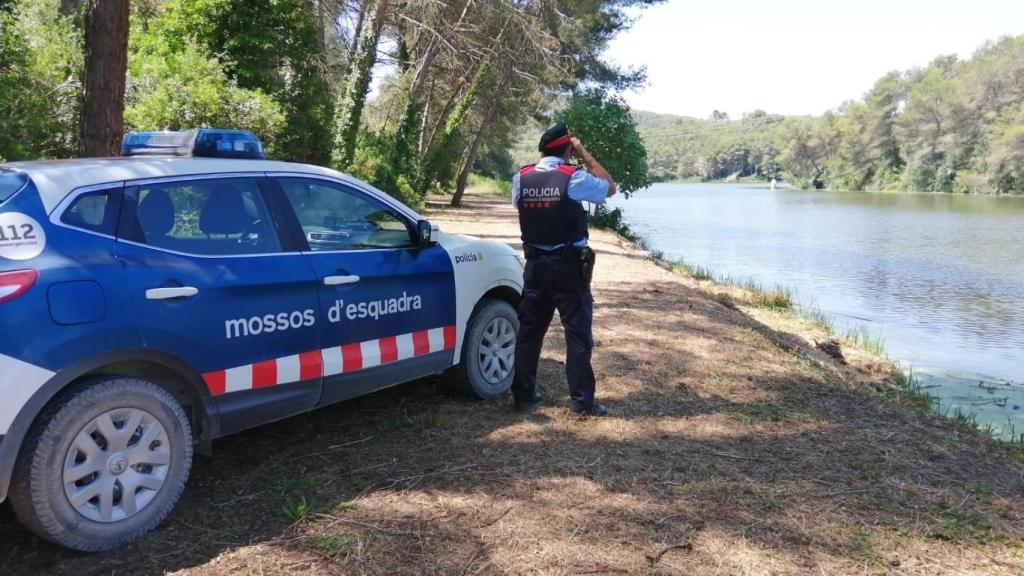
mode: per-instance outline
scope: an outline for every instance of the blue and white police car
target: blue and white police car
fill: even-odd
[[[518,325],[514,308],[522,289],[523,267],[508,245],[443,233],[411,209],[366,183],[327,168],[265,160],[260,142],[248,132],[204,129],[189,131],[127,134],[121,158],[0,163],[0,501],[8,498],[20,522],[44,538],[83,552],[120,547],[156,527],[172,509],[184,488],[195,448],[208,450],[211,439],[448,369],[479,398],[495,398],[510,387]]]

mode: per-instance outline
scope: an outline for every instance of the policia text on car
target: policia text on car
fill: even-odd
[[[520,327],[516,346],[515,373],[512,388],[516,410],[528,410],[541,400],[536,391],[537,368],[544,337],[557,307],[564,328],[566,341],[566,372],[570,393],[572,412],[579,415],[606,415],[608,408],[595,402],[595,377],[591,366],[593,305],[590,283],[595,260],[593,251],[588,245],[587,211],[581,202],[602,203],[617,190],[610,174],[593,158],[576,138],[572,138],[566,125],[558,124],[543,133],[538,148],[542,156],[538,163],[524,166],[513,179],[513,198],[517,207],[525,255],[524,290],[518,312]],[[586,169],[567,163],[571,156],[579,159]]]

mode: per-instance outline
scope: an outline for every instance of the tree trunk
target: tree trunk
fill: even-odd
[[[500,95],[506,84],[508,76],[506,75],[496,91],[496,97],[492,98],[479,128],[469,148],[465,162],[457,180],[456,189],[450,202],[451,206],[456,207],[460,206],[468,181],[468,177],[471,172],[480,148],[497,116],[502,99]]]
[[[335,146],[334,163],[338,168],[345,169],[350,165],[353,159],[362,113],[372,77],[372,71],[376,61],[378,43],[387,12],[388,0],[377,0],[372,19],[359,40],[357,50],[346,83],[346,87],[338,111],[338,130]]]
[[[434,89],[434,82],[431,81],[428,91],[423,112],[421,115],[420,122],[417,145],[417,152],[421,154],[424,148],[427,126],[431,110],[431,104],[433,99]]]
[[[124,128],[123,121],[129,27],[129,0],[88,0],[84,21],[85,43],[82,113],[80,119],[80,156],[115,156],[119,154]]]
[[[425,53],[418,63],[411,82],[409,90],[409,98],[414,101],[418,96],[420,90],[436,57],[438,52],[438,46],[435,41],[431,41],[428,45],[427,49]]]
[[[484,62],[474,75],[472,80],[454,106],[444,125],[436,142],[430,142],[424,155],[420,173],[415,188],[420,194],[424,194],[434,181],[447,181],[451,176],[452,172],[446,170],[446,164],[449,160],[448,156],[454,155],[452,148],[460,130],[476,100],[476,95],[490,70],[490,60]]]
[[[461,95],[465,87],[461,87],[453,91],[438,115],[437,119],[433,123],[432,127],[427,134],[425,138],[421,138],[421,142],[419,150],[421,156],[425,156],[427,151],[432,145],[440,129],[446,122],[456,102]],[[424,117],[424,124],[428,119]]]
[[[321,53],[325,53],[327,48],[327,40],[326,17],[325,13],[324,0],[315,0],[316,10],[316,16],[318,35],[318,42]]]
[[[360,4],[356,22],[353,30],[353,34],[349,48],[349,59],[351,60],[355,56],[360,36],[361,36],[368,7],[374,0],[363,0]]]

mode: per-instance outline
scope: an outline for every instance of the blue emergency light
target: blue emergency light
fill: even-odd
[[[184,131],[141,131],[127,133],[122,140],[121,156],[163,155],[247,159],[265,159],[262,144],[254,134],[248,131],[213,128],[202,128]]]

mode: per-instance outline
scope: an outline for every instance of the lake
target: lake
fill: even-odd
[[[705,267],[718,275],[789,287],[800,305],[815,306],[832,317],[839,332],[861,328],[884,340],[888,355],[905,366],[912,366],[922,385],[941,402],[940,410],[959,410],[976,415],[980,422],[991,423],[1003,438],[1024,432],[1024,198],[770,190],[767,185],[721,184],[657,184],[627,200],[617,195],[610,206],[622,208],[629,226],[667,256]]]

